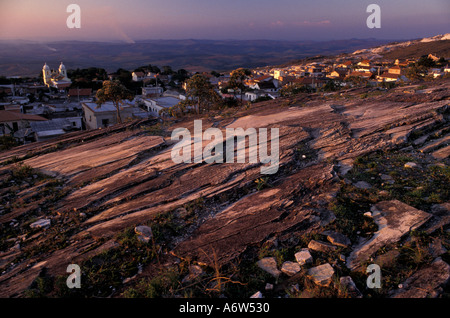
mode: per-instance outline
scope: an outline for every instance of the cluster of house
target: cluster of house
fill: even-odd
[[[20,143],[26,143],[34,141],[41,141],[56,137],[75,130],[81,130],[83,127],[83,113],[81,105],[78,101],[79,97],[77,90],[58,87],[56,91],[48,90],[48,87],[55,87],[61,79],[60,85],[64,80],[54,75],[53,73],[52,80],[44,81],[44,85],[33,82],[27,82],[19,84],[0,85],[0,92],[3,96],[0,100],[0,136],[11,135]],[[44,65],[44,72],[48,69]],[[88,94],[82,90],[81,94]]]
[[[27,143],[35,141],[42,141],[57,137],[72,131],[105,128],[117,123],[116,108],[111,101],[98,106],[95,100],[95,92],[89,88],[69,88],[71,81],[67,76],[67,70],[62,62],[57,70],[53,70],[45,63],[42,70],[43,83],[33,82],[28,82],[17,84],[0,85],[0,136],[11,135],[20,143]],[[121,119],[158,117],[160,109],[177,105],[184,97],[181,92],[166,90],[165,92],[161,86],[149,87],[143,86],[142,94],[137,96],[132,102],[125,101],[121,108]]]
[[[346,56],[342,58],[334,59],[325,59],[321,61],[316,61],[299,65],[295,65],[283,68],[277,68],[261,69],[256,71],[259,76],[267,81],[272,80],[278,82],[278,86],[283,86],[293,84],[298,84],[307,86],[313,89],[319,88],[331,81],[341,86],[345,86],[350,85],[351,79],[360,79],[365,81],[371,85],[377,85],[383,82],[392,83],[407,82],[406,72],[406,68],[417,61],[412,59],[404,60],[395,60],[394,62],[364,59],[358,59]],[[441,77],[450,72],[449,65],[438,68],[432,68],[428,70],[428,75],[432,75],[435,78]],[[438,62],[439,58],[431,54],[427,57]]]
[[[0,85],[0,135],[11,135],[20,142],[25,143],[50,139],[75,130],[106,128],[117,123],[116,108],[110,101],[99,106],[95,102],[95,93],[90,89],[69,88],[71,81],[68,77],[65,66],[62,62],[57,71],[51,70],[46,63],[42,70],[44,85],[36,82],[5,85]],[[230,74],[215,75],[204,73],[219,94],[224,98],[233,98],[253,102],[262,97],[276,99],[280,94],[280,89],[285,86],[299,84],[316,90],[331,81],[343,86],[348,85],[350,78],[359,78],[371,83],[407,81],[404,70],[415,60],[396,61],[392,63],[365,59],[355,60],[348,57],[336,60],[325,60],[279,68],[261,68],[252,70],[252,74],[244,80],[245,90],[241,92],[229,89]],[[147,79],[156,79],[163,83],[170,81],[170,76],[165,77],[149,72],[132,72],[133,81],[143,81],[142,93],[131,102],[125,101],[121,108],[121,119],[158,117],[162,109],[173,107],[186,98],[185,91],[185,84],[180,83],[180,88],[172,88],[165,90],[161,85],[145,86]],[[438,78],[450,72],[448,65],[446,67],[430,69],[428,73]],[[437,60],[436,56],[430,55],[430,59]]]

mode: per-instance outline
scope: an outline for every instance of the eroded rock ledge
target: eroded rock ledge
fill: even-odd
[[[203,118],[203,128],[216,127],[224,130],[228,127],[280,128],[280,168],[277,174],[269,177],[261,175],[259,164],[174,164],[170,156],[172,144],[169,137],[151,136],[139,127],[144,123],[132,123],[104,132],[86,132],[52,142],[24,146],[0,154],[4,165],[0,168],[2,208],[0,222],[6,234],[2,237],[0,297],[21,296],[43,272],[53,277],[64,274],[68,262],[81,263],[97,255],[118,247],[117,234],[140,225],[151,225],[153,221],[166,215],[174,223],[170,235],[160,236],[158,253],[208,266],[225,266],[271,238],[277,237],[286,245],[300,236],[318,232],[337,219],[329,208],[357,158],[381,150],[402,149],[406,152],[426,155],[429,163],[447,167],[449,153],[448,132],[450,86],[448,80],[437,83],[435,93],[417,97],[417,101],[397,90],[373,98],[361,99],[358,95],[343,97],[338,94],[328,98],[318,95],[259,103],[247,110],[236,111],[233,120],[219,114],[213,119]],[[405,239],[412,230],[434,222],[434,229],[448,229],[448,209],[433,213],[414,208],[399,201],[384,201],[381,194],[371,213],[379,229],[363,242],[353,242],[351,247],[339,246],[347,252],[346,262],[351,270],[357,270],[382,247]],[[19,180],[8,178],[17,165],[16,161],[31,167],[36,175]],[[44,218],[51,221],[48,229],[30,229],[31,222]],[[152,277],[158,264],[154,261],[141,271],[143,276]],[[170,130],[179,127],[193,128],[192,118],[171,125]],[[415,276],[405,284],[411,286],[418,281]],[[433,271],[433,266],[446,267],[432,263],[427,271]],[[158,232],[153,229],[154,239],[158,240]]]

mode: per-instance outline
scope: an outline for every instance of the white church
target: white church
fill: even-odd
[[[49,67],[46,62],[43,67],[43,79],[45,84],[49,87],[54,87],[58,89],[58,90],[62,90],[70,86],[72,82],[71,81],[67,76],[67,73],[66,68],[62,62],[61,63],[57,72],[52,70]]]

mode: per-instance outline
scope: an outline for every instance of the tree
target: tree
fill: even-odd
[[[132,101],[134,97],[132,93],[124,86],[118,81],[104,81],[102,88],[98,90],[96,94],[98,108],[102,104],[108,101],[112,101],[116,109],[117,121],[118,123],[122,123],[122,121],[120,113],[121,107],[124,103],[125,99]]]
[[[162,66],[163,70],[161,74],[162,75],[171,75],[175,72],[173,71],[171,66],[163,66],[163,68]]]
[[[436,65],[435,61],[429,57],[427,56],[421,56],[417,62],[417,66],[423,66],[427,68],[435,67]]]
[[[116,74],[118,74],[118,79],[121,83],[125,85],[129,84],[132,80],[132,74],[130,71],[120,68],[116,71]]]
[[[284,86],[280,91],[280,95],[283,97],[287,97],[296,95],[302,93],[308,93],[312,91],[312,89],[307,86],[303,84],[298,83],[294,83],[296,84],[288,85]]]
[[[233,89],[234,91],[239,90],[241,94],[241,103],[242,105],[243,92],[245,88],[244,81],[251,73],[251,71],[247,69],[244,68],[240,68],[233,71],[232,71],[230,79],[228,85],[228,87]]]
[[[220,101],[220,96],[214,91],[213,87],[209,81],[206,77],[200,74],[196,74],[189,79],[186,83],[186,93],[187,97],[186,101],[181,102],[187,106],[194,106],[197,114],[198,114],[204,109],[209,111],[212,108],[218,105]]]
[[[409,80],[413,81],[422,79],[426,76],[427,72],[427,67],[423,66],[425,65],[419,65],[418,62],[407,67],[405,71],[405,75]]]
[[[322,91],[327,92],[335,91],[339,89],[340,87],[340,85],[337,85],[333,80],[329,80],[322,88]]]
[[[189,78],[189,76],[188,71],[187,71],[184,69],[179,69],[177,72],[172,75],[172,80],[180,82],[180,83],[185,81],[185,80]]]
[[[443,57],[442,57],[436,62],[436,66],[443,67],[447,65],[448,61]]]

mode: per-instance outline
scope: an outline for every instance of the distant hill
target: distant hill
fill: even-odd
[[[417,58],[424,55],[432,54],[436,56],[441,57],[450,58],[450,40],[443,40],[445,41],[429,42],[422,42],[406,47],[397,48],[383,55],[385,58],[392,59],[400,59]]]
[[[153,64],[159,66],[170,65],[175,69],[184,68],[191,71],[221,71],[230,70],[240,67],[252,68],[261,66],[282,64],[294,60],[317,55],[331,55],[343,53],[349,53],[359,49],[378,46],[390,42],[385,40],[367,39],[360,39],[338,40],[321,42],[311,41],[296,41],[252,40],[248,41],[236,40],[186,40],[152,40],[138,41],[132,44],[126,43],[91,42],[68,41],[64,42],[42,43],[27,41],[0,41],[0,75],[9,76],[37,76],[45,62],[56,69],[62,60],[66,66],[73,69],[95,66],[104,68],[108,71],[115,71],[119,68],[125,68],[131,70],[143,65]]]
[[[401,42],[396,42],[385,44],[375,47],[358,50],[352,53],[352,55],[358,55],[363,56],[366,58],[382,58],[390,60],[414,58],[418,58],[424,55],[432,54],[439,57],[450,58],[450,33],[443,35],[439,35],[432,37],[407,41]]]

